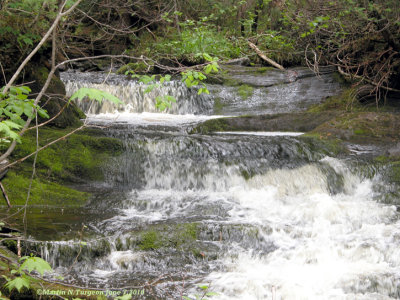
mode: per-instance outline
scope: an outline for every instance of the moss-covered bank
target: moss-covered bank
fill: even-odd
[[[218,131],[290,131],[307,132],[312,130],[321,124],[329,120],[338,114],[337,112],[333,111],[324,114],[314,113],[291,113],[255,116],[248,116],[230,117],[208,120],[192,129],[190,133],[199,133],[206,134]]]
[[[78,206],[84,204],[90,195],[67,186],[96,181],[104,180],[103,167],[111,157],[118,155],[122,152],[123,146],[121,140],[105,137],[100,130],[87,129],[78,132],[65,139],[61,140],[38,153],[36,165],[36,176],[32,184],[30,205],[57,205]],[[10,201],[15,205],[20,205],[25,203],[32,173],[34,155],[28,159],[12,168],[2,181],[9,195]],[[11,158],[15,160],[25,157],[36,150],[36,141],[35,132],[30,131],[23,138],[22,143],[18,145]],[[60,129],[45,127],[39,130],[39,145],[43,146],[63,136],[73,130],[73,128]],[[3,199],[1,204],[5,203]]]

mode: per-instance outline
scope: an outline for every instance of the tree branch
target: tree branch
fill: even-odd
[[[17,70],[12,77],[5,87],[2,93],[6,93],[12,85],[15,82],[19,75],[26,65],[38,51],[48,39],[53,32],[54,30],[57,26],[62,17],[63,17],[70,13],[82,0],[78,0],[72,7],[65,12],[63,13],[62,11],[64,8],[67,1],[65,0],[63,4],[60,8],[56,17],[53,23],[49,29],[38,44],[25,59],[20,65]],[[0,156],[0,161],[2,160]]]
[[[281,70],[285,70],[285,68],[284,67],[273,60],[267,57],[256,45],[249,41],[248,40],[248,45],[256,52],[258,56],[260,56],[263,60],[267,62],[273,66]]]

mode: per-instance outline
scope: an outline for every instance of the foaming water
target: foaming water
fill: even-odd
[[[107,104],[91,107],[90,122],[109,125],[104,130],[105,134],[123,141],[124,150],[104,166],[105,185],[114,192],[103,192],[91,201],[85,209],[100,212],[97,218],[87,217],[83,245],[79,238],[71,239],[71,234],[60,235],[67,241],[38,242],[39,251],[69,283],[98,288],[118,288],[142,285],[146,282],[157,282],[146,299],[179,299],[182,294],[183,284],[187,284],[183,294],[199,294],[193,288],[201,282],[209,284],[211,290],[219,294],[211,299],[265,300],[270,299],[400,299],[400,227],[399,216],[395,206],[384,204],[384,183],[378,175],[362,176],[348,167],[354,155],[342,160],[329,157],[329,152],[298,133],[243,132],[191,135],[179,130],[159,130],[163,126],[185,127],[215,116],[205,116],[214,110],[209,98],[200,98],[175,81],[156,93],[171,93],[178,98],[178,104],[163,114],[156,113],[152,95],[144,94],[145,86],[116,76],[93,78],[93,74],[74,74],[64,78],[69,95],[80,87],[97,87],[114,94],[124,100],[127,106],[118,108]],[[295,97],[309,98],[308,90],[300,93],[300,80],[282,90],[274,85],[268,92],[279,105],[278,110],[265,101],[266,90],[255,90],[247,102],[226,92],[234,92],[234,87],[222,88],[218,93],[223,96],[221,113],[244,113],[246,106],[260,108],[258,112],[299,109]],[[332,85],[329,78],[321,84],[328,89],[321,94],[330,93]],[[271,93],[274,89],[281,94],[278,98]],[[293,108],[281,99],[293,103]],[[90,109],[81,102],[81,108]],[[150,125],[162,126],[154,129]],[[163,280],[156,281],[164,274]]]
[[[372,200],[371,180],[360,181],[357,177],[351,175],[339,161],[330,158],[327,162],[342,170],[346,175],[345,181],[353,182],[345,192],[334,195],[328,193],[323,181],[308,182],[315,175],[314,179],[321,178],[319,173],[302,170],[302,181],[314,185],[313,189],[307,188],[305,183],[301,188],[287,176],[291,187],[290,192],[279,193],[276,187],[264,180],[264,187],[260,190],[260,181],[256,180],[258,188],[249,193],[236,193],[236,206],[230,211],[231,220],[269,225],[272,230],[267,236],[277,249],[267,254],[261,254],[245,248],[236,257],[228,252],[224,257],[225,271],[211,273],[205,281],[212,282],[213,287],[220,295],[215,299],[395,299],[399,297],[399,287],[400,281],[398,240],[400,236],[400,225],[397,221],[396,207],[379,204]]]

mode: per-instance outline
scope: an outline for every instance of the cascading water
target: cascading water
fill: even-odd
[[[59,241],[32,242],[40,249],[42,255],[68,283],[100,289],[122,288],[147,285],[144,299],[181,299],[181,295],[194,295],[198,284],[210,285],[210,289],[218,294],[211,299],[395,299],[400,297],[400,251],[398,245],[400,237],[399,215],[395,206],[383,202],[385,190],[378,172],[373,176],[360,176],[362,172],[351,166],[356,157],[350,156],[340,159],[330,157],[328,152],[314,144],[313,140],[298,136],[276,136],[267,133],[257,135],[239,134],[187,135],[184,130],[160,131],[149,127],[139,128],[130,124],[117,124],[108,120],[110,126],[104,129],[105,134],[122,139],[125,144],[125,152],[105,165],[106,189],[93,198],[81,212],[75,212],[76,223],[87,226],[80,237],[71,238],[72,229],[57,233],[61,236]],[[206,113],[209,106],[203,98],[188,101],[193,104],[205,101],[196,108],[174,112],[191,113]],[[144,100],[130,90],[127,103],[134,103],[138,99],[143,102],[135,112],[146,110]],[[70,92],[79,85],[71,80],[66,83]],[[123,83],[131,89],[138,85]],[[174,126],[185,127],[177,120]],[[113,92],[121,87],[112,87]]]
[[[83,87],[90,88],[95,88],[112,94],[120,99],[125,104],[117,106],[110,102],[104,101],[101,103],[92,103],[85,100],[77,100],[77,105],[85,112],[89,114],[100,114],[113,113],[117,111],[134,113],[151,112],[153,113],[158,111],[155,105],[155,98],[158,96],[169,95],[174,96],[177,102],[172,104],[171,108],[167,108],[165,112],[172,114],[209,114],[212,109],[212,104],[205,95],[198,96],[196,91],[192,91],[186,88],[185,85],[178,81],[166,82],[158,87],[147,93],[145,92],[147,85],[133,80],[129,80],[126,76],[112,74],[94,73],[66,72],[61,74],[61,78],[65,84],[67,96],[70,96],[79,89]]]

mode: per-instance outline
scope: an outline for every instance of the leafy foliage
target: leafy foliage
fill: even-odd
[[[41,275],[43,275],[45,271],[51,271],[52,269],[48,263],[44,260],[38,257],[30,256],[25,256],[20,259],[20,262],[24,262],[17,268],[11,270],[11,274],[16,275],[13,279],[3,275],[7,282],[4,286],[10,291],[16,289],[19,293],[23,288],[29,289],[30,285],[30,279],[27,275],[26,270],[29,274],[34,271],[38,272]]]
[[[48,118],[49,116],[45,110],[34,104],[34,100],[27,98],[31,90],[28,86],[21,86],[19,87],[11,87],[7,93],[3,93],[4,87],[0,91],[0,135],[1,133],[0,143],[8,143],[14,140],[21,142],[20,136],[18,134],[19,130],[26,124],[26,118],[34,119],[36,115],[34,111],[37,111],[38,115],[44,118]]]
[[[41,275],[43,275],[45,271],[51,271],[52,269],[51,267],[46,261],[39,257],[29,256],[25,256],[20,259],[20,261],[23,261],[22,265],[20,266],[20,270],[28,271],[30,274],[33,270],[37,272]]]
[[[5,285],[5,287],[9,289],[9,291],[11,291],[16,288],[19,293],[24,287],[27,289],[29,289],[30,285],[30,283],[29,279],[25,276],[17,277],[11,280],[11,279],[5,276],[3,276],[7,281],[7,283]]]
[[[216,30],[214,26],[210,23],[208,18],[203,18],[199,21],[189,20],[179,23],[182,29],[182,31],[167,36],[159,42],[148,48],[149,52],[148,55],[154,55],[154,50],[161,55],[167,54],[180,60],[195,63],[201,62],[203,58],[199,53],[205,53],[227,59],[239,57],[241,53],[241,50],[238,44],[233,40],[226,37],[224,33]]]
[[[200,71],[193,69],[188,69],[187,71],[181,72],[181,81],[185,84],[187,88],[197,87],[200,86],[197,91],[199,95],[203,93],[210,94],[204,82],[204,80],[208,77],[204,74],[217,73],[219,70],[219,66],[218,64],[219,58],[210,56],[208,53],[201,53],[196,56],[201,56],[204,60],[208,62],[203,69],[204,73]],[[168,74],[164,76],[160,75],[139,75],[130,70],[125,72],[126,75],[130,75],[132,78],[136,78],[142,83],[146,85],[146,90],[145,88],[144,93],[148,93],[152,92],[155,88],[159,88],[164,84],[171,81],[171,75]],[[167,108],[171,108],[172,104],[176,102],[176,100],[173,96],[169,95],[164,95],[155,97],[155,107],[161,111],[165,111]],[[159,78],[157,82],[157,77]]]
[[[158,82],[155,74],[151,76],[147,75],[140,75],[136,74],[132,71],[128,71],[124,74],[129,75],[133,78],[139,79],[139,81],[147,86],[144,93],[148,93],[152,92],[155,88],[159,88],[164,84],[171,81],[171,75],[168,74],[164,76],[159,76]],[[175,96],[167,95],[162,95],[155,98],[156,103],[155,104],[156,108],[164,112],[167,108],[171,108],[172,104],[176,102]]]
[[[95,100],[101,103],[103,100],[107,100],[115,104],[122,104],[122,101],[118,98],[114,96],[107,92],[92,88],[81,88],[77,91],[71,96],[69,101],[71,101],[75,99],[81,100],[85,98],[88,98],[92,100]]]

